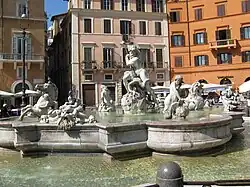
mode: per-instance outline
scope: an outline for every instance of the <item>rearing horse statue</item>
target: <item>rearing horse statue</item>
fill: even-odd
[[[35,105],[34,106],[30,105],[28,105],[21,110],[21,115],[19,118],[20,121],[22,121],[24,117],[25,116],[30,113],[34,116],[38,117],[39,118],[43,115],[47,115],[50,108],[56,109],[58,106],[56,101],[58,97],[58,90],[55,84],[51,82],[50,78],[48,82],[49,83],[40,84],[35,86],[35,90],[37,90],[41,92],[42,94]]]

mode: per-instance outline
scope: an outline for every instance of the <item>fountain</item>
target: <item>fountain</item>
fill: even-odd
[[[101,95],[101,102],[96,113],[86,114],[80,101],[74,93],[69,93],[68,101],[63,105],[58,107],[56,102],[58,93],[56,86],[49,79],[48,83],[36,86],[36,89],[42,93],[42,95],[34,106],[29,105],[23,108],[19,120],[0,121],[0,131],[1,137],[0,142],[0,146],[19,151],[25,156],[40,154],[49,154],[53,149],[53,153],[103,153],[115,158],[131,158],[139,156],[151,155],[154,152],[180,154],[178,153],[201,152],[209,150],[225,144],[232,138],[232,134],[239,134],[244,130],[242,117],[243,113],[237,111],[215,112],[203,109],[205,103],[201,97],[202,85],[197,81],[192,85],[188,98],[180,98],[181,86],[184,81],[181,76],[177,76],[170,86],[170,93],[165,99],[164,104],[163,115],[159,109],[159,104],[153,90],[149,85],[149,77],[140,60],[137,46],[129,43],[126,58],[126,64],[132,68],[125,72],[123,78],[123,82],[127,92],[122,98],[121,102],[122,110],[119,115],[119,108],[115,109],[107,87],[103,85]]]

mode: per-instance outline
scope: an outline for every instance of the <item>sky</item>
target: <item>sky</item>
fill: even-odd
[[[63,13],[67,11],[67,1],[61,0],[45,0],[45,11],[46,11],[49,18],[48,23],[48,25],[51,25],[50,18],[54,15]]]

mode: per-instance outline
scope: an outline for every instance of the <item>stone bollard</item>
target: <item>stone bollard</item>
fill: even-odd
[[[180,167],[177,163],[173,162],[170,162],[160,165],[157,171],[157,177],[156,182],[159,186],[160,187],[183,187],[183,178],[182,171]]]

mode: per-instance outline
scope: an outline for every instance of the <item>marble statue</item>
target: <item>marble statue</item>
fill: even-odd
[[[189,110],[199,110],[203,109],[205,104],[204,100],[202,96],[203,89],[203,85],[199,82],[198,81],[194,83],[193,83],[190,89],[189,90],[189,94],[187,98],[185,99],[188,104],[189,102],[188,107],[189,105]]]
[[[177,119],[183,118],[185,119],[189,112],[188,104],[180,97],[181,87],[181,86],[183,82],[183,78],[179,75],[178,74],[175,78],[175,79],[170,85],[170,92],[164,101],[164,107],[163,112],[166,119],[178,118]]]
[[[69,94],[68,101],[63,105],[58,108],[57,100],[58,96],[58,90],[55,84],[49,79],[48,83],[36,85],[35,89],[42,93],[36,104],[34,106],[28,105],[21,110],[21,114],[19,118],[22,121],[26,115],[30,114],[29,117],[37,117],[41,123],[58,123],[59,128],[63,129],[68,130],[74,126],[78,123],[82,124],[83,123],[91,123],[96,122],[95,118],[91,114],[88,118],[86,114],[84,114],[84,110],[80,100],[75,98],[71,91]]]
[[[140,59],[140,52],[136,45],[132,44],[131,44],[127,46],[128,52],[128,53],[125,58],[126,64],[128,66],[131,68],[129,71],[124,72],[123,78],[123,82],[124,86],[126,89],[127,93],[122,97],[121,102],[122,107],[125,113],[134,113],[147,112],[151,110],[157,103],[157,99],[154,92],[151,87],[150,84],[149,77],[146,70],[141,60]]]
[[[231,86],[229,87],[225,90],[222,92],[221,97],[224,108],[224,111],[228,112],[231,111],[241,111],[244,109],[240,108],[241,103],[240,98],[238,91],[234,92]]]
[[[40,118],[43,114],[44,115],[48,114],[48,110],[51,108],[56,109],[58,105],[56,101],[58,96],[58,90],[55,84],[51,82],[50,78],[48,82],[49,83],[46,83],[38,85],[35,86],[35,90],[37,90],[42,93],[36,104],[34,106],[30,105],[28,105],[21,109],[21,114],[19,118],[20,121],[22,121],[26,115],[33,116]]]
[[[101,87],[101,101],[99,105],[98,110],[100,112],[109,112],[114,111],[114,106],[112,98],[111,99],[109,88],[108,90],[107,86],[103,85]]]
[[[91,115],[88,118],[86,114],[84,114],[84,110],[80,99],[76,99],[76,95],[75,97],[72,92],[69,92],[68,101],[63,105],[58,108],[60,109],[50,109],[47,114],[42,116],[41,118],[41,122],[50,123],[50,122],[57,123],[59,128],[65,130],[69,130],[73,127],[78,123],[80,124],[87,123],[92,123],[96,122],[95,117]]]

